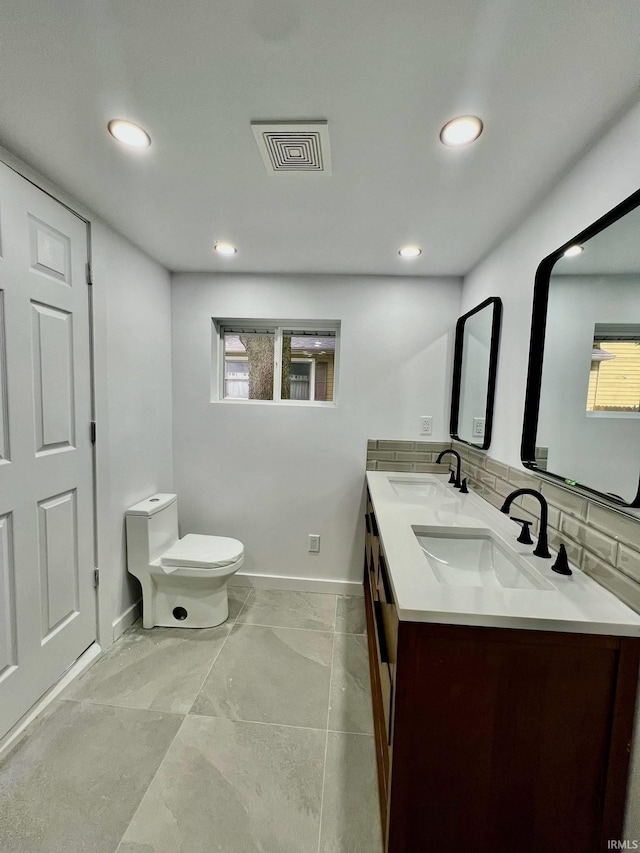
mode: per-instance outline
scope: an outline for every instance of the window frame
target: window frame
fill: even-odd
[[[226,397],[226,385],[230,378],[227,375],[227,365],[234,363],[239,363],[248,364],[248,357],[240,355],[228,356],[224,352],[223,357],[222,366],[223,374],[221,382],[221,389],[224,399],[235,399],[240,400],[246,398],[238,397]],[[238,376],[233,376],[232,380],[238,381]],[[244,381],[245,374],[238,374],[244,378],[239,381]],[[246,375],[247,383],[248,381],[248,370]]]
[[[640,409],[632,410],[611,409],[603,408],[593,409],[585,408],[585,413],[588,418],[600,418],[604,417],[623,418],[640,418]],[[605,340],[601,341],[596,339],[596,334],[594,331],[594,348],[596,341],[605,345],[618,344],[632,344],[635,346],[640,346],[640,337],[636,340],[629,337],[621,337],[608,336]],[[590,368],[589,377],[589,382],[586,405],[588,405],[591,387],[591,375],[593,368]],[[596,386],[594,390],[594,406],[597,401],[599,375],[596,378]],[[601,362],[597,364],[596,372],[599,374],[601,367]],[[640,350],[637,358],[640,360]]]
[[[305,406],[309,407],[336,408],[338,403],[340,350],[341,344],[341,320],[306,320],[247,318],[212,317],[213,330],[211,402],[228,404],[251,405]],[[321,336],[324,331],[334,334],[335,344],[333,366],[333,400],[314,400],[315,388],[310,384],[310,399],[303,400],[281,399],[282,381],[282,367],[283,333],[290,330],[313,333]],[[225,397],[225,332],[240,326],[248,326],[257,333],[263,332],[274,335],[274,377],[272,399],[267,400],[232,398]],[[311,374],[315,376],[315,359],[292,356],[292,361],[313,362]]]
[[[297,402],[315,402],[315,383],[316,361],[315,359],[307,357],[291,357],[291,365],[296,364],[310,364],[308,384],[309,384],[309,398],[305,400],[297,400]],[[331,401],[317,401],[320,402],[333,402]]]

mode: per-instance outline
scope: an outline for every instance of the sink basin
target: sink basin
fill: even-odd
[[[414,529],[416,538],[436,578],[440,583],[451,586],[537,590],[554,590],[553,586],[516,554],[511,552],[489,530],[460,528],[447,530],[439,528],[423,529]]]
[[[437,480],[429,478],[418,480],[389,477],[388,480],[394,492],[400,497],[411,499],[440,498],[450,498],[449,494]]]

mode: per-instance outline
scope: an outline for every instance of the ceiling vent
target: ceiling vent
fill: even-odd
[[[331,175],[331,164],[327,120],[300,122],[269,122],[253,121],[251,125],[264,163],[268,173],[313,173]]]

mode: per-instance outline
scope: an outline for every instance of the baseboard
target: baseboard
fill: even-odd
[[[363,587],[361,582],[329,580],[309,578],[268,575],[248,574],[239,572],[230,580],[230,585],[258,588],[291,590],[292,591],[312,592],[363,597]]]
[[[52,703],[55,698],[101,654],[103,648],[95,641],[74,663],[62,676],[32,707],[0,741],[0,755],[11,747],[29,725]]]
[[[135,602],[117,618],[112,622],[113,634],[113,643],[141,616],[141,598],[139,600]]]

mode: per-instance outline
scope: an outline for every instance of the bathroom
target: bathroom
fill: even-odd
[[[223,106],[236,117],[211,139],[205,107],[183,104],[182,90],[196,80],[179,74],[186,50],[156,92],[153,75],[161,75],[164,53],[152,45],[168,36],[147,2],[126,13],[122,3],[107,3],[98,19],[81,3],[69,2],[59,17],[31,2],[10,2],[3,17],[2,78],[7,90],[0,118],[1,160],[90,221],[93,317],[96,560],[99,576],[96,635],[100,654],[126,634],[140,616],[140,587],[127,571],[124,514],[128,507],[159,491],[178,494],[181,531],[231,536],[243,542],[246,557],[235,588],[358,598],[362,593],[364,485],[368,440],[447,443],[456,319],[490,296],[501,297],[503,313],[490,459],[519,469],[534,280],[539,261],[640,188],[640,105],[637,99],[637,8],[624,2],[605,24],[587,1],[577,24],[575,4],[545,4],[538,19],[482,3],[483,14],[471,15],[472,3],[435,4],[434,19],[452,41],[464,14],[473,18],[456,70],[439,95],[423,70],[411,104],[430,94],[429,108],[408,117],[398,107],[394,54],[422,57],[417,37],[405,46],[418,5],[407,2],[402,26],[379,8],[390,39],[358,46],[369,74],[349,80],[353,88],[340,111],[332,105],[345,79],[329,75],[330,51],[313,54],[329,77],[301,106],[277,58],[287,49],[308,50],[312,14],[294,2],[242,5],[250,24],[230,23],[229,44],[246,37],[243,69],[257,93],[238,107],[225,92],[199,84],[211,111]],[[340,322],[337,405],[234,404],[216,399],[212,385],[213,318]],[[294,176],[267,176],[249,126],[250,119],[329,119],[332,176]],[[441,146],[437,136],[446,118],[468,112],[481,114],[486,126],[476,146],[452,153]],[[146,126],[153,139],[147,156],[115,148],[103,121],[124,113]],[[367,138],[373,149],[364,169],[332,204],[347,211],[340,221],[321,226],[312,211],[329,211],[324,196],[340,181]],[[236,133],[248,135],[232,179],[242,183],[242,194],[230,195],[223,168],[210,166],[207,149],[230,151],[236,144]],[[640,838],[640,755],[637,749],[627,795],[630,806],[624,838]],[[173,172],[155,176],[153,160],[197,133],[192,159],[173,154]],[[193,38],[204,56],[209,38],[163,7],[183,47]],[[378,210],[370,223],[358,221],[361,185],[378,181]],[[272,97],[247,56],[257,50],[287,96]],[[250,207],[250,180],[282,216],[269,226],[266,210]],[[172,105],[197,115],[194,126],[170,131]],[[380,89],[387,74],[385,109],[373,124],[375,100],[364,94]],[[216,206],[216,187],[200,180],[198,163],[208,164],[212,181],[220,181],[224,204]],[[213,242],[225,239],[238,244],[234,257],[214,256]],[[355,37],[359,17],[343,12],[344,39]],[[434,183],[413,177],[423,150]],[[64,60],[74,46],[79,56],[80,85]],[[96,95],[99,77],[115,80],[106,103]],[[415,260],[397,257],[405,242],[423,246]],[[510,77],[511,116],[497,104]],[[428,214],[415,200],[414,184],[432,199]],[[560,60],[579,25],[578,45],[564,65]],[[394,148],[401,111],[406,148]],[[170,218],[153,220],[151,211],[176,206]],[[515,59],[507,35],[520,40],[523,56]],[[320,535],[320,552],[308,552],[308,536]],[[420,420],[432,416],[432,435],[421,435]],[[505,121],[511,117],[523,125],[510,137]],[[395,158],[413,163],[407,172],[387,162]],[[171,202],[180,183],[189,183],[189,193]],[[475,90],[465,76],[472,66],[480,82]],[[432,260],[446,236],[449,255]],[[141,59],[135,54],[135,36],[147,47]],[[361,96],[368,108],[350,116]],[[397,201],[407,194],[415,201],[405,209]],[[307,67],[302,92],[315,78]],[[73,92],[56,104],[55,91]],[[200,79],[196,60],[188,72]],[[313,243],[296,244],[311,232]],[[324,16],[317,24],[334,29]],[[385,133],[375,146],[372,133]],[[193,206],[200,220],[185,214]]]

